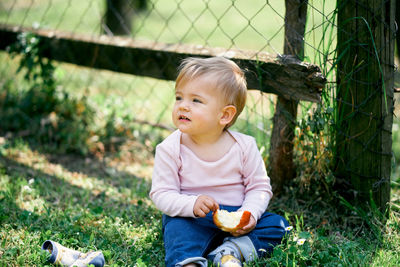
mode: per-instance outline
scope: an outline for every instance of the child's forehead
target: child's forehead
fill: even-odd
[[[219,91],[217,87],[217,81],[215,75],[202,75],[188,79],[182,79],[178,85],[177,83],[176,90],[177,91],[182,91],[186,89],[207,90]]]

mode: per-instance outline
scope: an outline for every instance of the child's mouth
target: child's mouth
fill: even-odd
[[[180,115],[179,118],[179,120],[184,121],[189,121],[191,120],[187,117],[183,115]]]

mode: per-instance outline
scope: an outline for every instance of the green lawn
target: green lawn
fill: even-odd
[[[148,198],[153,160],[151,151],[138,142],[122,148],[117,154],[109,154],[101,159],[93,157],[84,157],[73,155],[56,155],[41,151],[41,147],[32,146],[20,139],[10,140],[0,136],[0,266],[45,266],[47,255],[39,246],[47,239],[55,240],[66,246],[86,252],[93,250],[102,250],[108,266],[162,266],[164,258],[160,225],[161,214],[155,208]],[[287,192],[271,201],[270,210],[286,216],[293,227],[293,234],[285,245],[277,247],[271,257],[249,264],[251,266],[396,266],[400,263],[400,186],[397,182],[392,188],[392,209],[389,220],[384,226],[370,214],[364,214],[347,206],[325,192],[311,194],[310,190],[302,193],[297,189],[289,187]]]

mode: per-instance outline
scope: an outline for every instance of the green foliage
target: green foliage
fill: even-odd
[[[395,116],[392,128],[392,148],[393,152],[392,169],[392,173],[391,178],[392,176],[392,182],[399,183],[400,183],[400,131],[400,117]]]
[[[311,228],[308,221],[307,229],[300,218],[295,216],[295,227],[284,243],[275,247],[271,257],[258,261],[253,266],[370,266],[373,261],[378,267],[380,262],[384,261],[388,263],[380,266],[395,266],[399,263],[398,258],[392,256],[394,254],[390,249],[382,251],[382,254],[389,254],[392,260],[386,261],[379,255],[380,259],[376,260],[375,253],[382,247],[391,247],[395,244],[388,234],[384,234],[382,239],[375,238],[374,231],[378,230],[380,232],[385,229],[390,229],[397,239],[400,230],[399,225],[395,223],[398,219],[392,218],[391,222],[396,225],[388,226],[377,224],[373,229],[366,227],[357,226],[353,228],[349,226],[341,229],[333,224],[327,222],[318,226],[314,225]],[[348,214],[348,209],[343,209],[343,214],[349,216],[344,221],[350,221],[350,216],[355,216]],[[361,218],[363,223],[367,218]]]
[[[294,149],[296,168],[297,166],[297,175],[295,182],[300,188],[305,190],[311,194],[320,194],[324,193],[331,199],[335,196],[332,188],[335,182],[335,178],[331,170],[332,152],[332,145],[330,136],[326,134],[332,126],[333,108],[318,104],[314,110],[310,110],[299,122],[295,130]]]
[[[78,99],[71,96],[58,84],[55,78],[55,67],[52,61],[44,57],[45,48],[41,43],[41,39],[30,33],[23,33],[18,36],[18,42],[9,48],[9,52],[14,56],[20,55],[20,63],[17,72],[24,72],[24,78],[28,83],[29,88],[20,88],[10,79],[5,85],[0,98],[0,120],[2,121],[1,130],[4,132],[13,132],[21,136],[29,136],[38,142],[52,144],[62,151],[70,151],[84,153],[88,152],[87,142],[91,136],[90,131],[90,127],[94,122],[94,109],[90,106],[85,98]]]

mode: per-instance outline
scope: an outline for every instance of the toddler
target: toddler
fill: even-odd
[[[186,58],[181,64],[175,87],[176,99],[171,117],[177,130],[156,147],[155,162],[150,197],[156,206],[163,214],[163,233],[165,252],[165,262],[167,266],[207,266],[208,260],[216,266],[242,266],[242,262],[247,262],[263,256],[272,251],[274,245],[279,244],[286,233],[287,221],[282,217],[266,211],[272,193],[269,178],[266,173],[265,166],[254,138],[229,129],[244,108],[247,92],[245,76],[241,69],[232,61],[222,57],[203,58]],[[235,232],[227,233],[220,230],[213,223],[212,212],[218,209],[224,209],[230,211],[245,210],[250,211],[252,215],[248,224]]]

